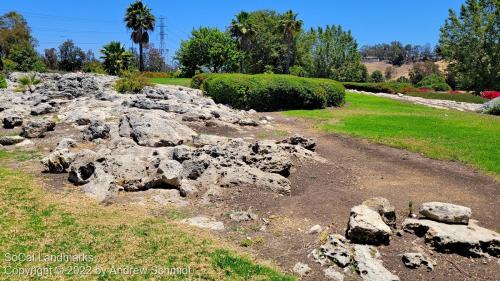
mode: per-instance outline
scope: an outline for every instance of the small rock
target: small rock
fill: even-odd
[[[311,268],[306,264],[302,263],[298,262],[300,263],[296,263],[293,268],[293,272],[299,275],[300,276],[304,276],[310,272],[311,270]]]
[[[315,225],[309,229],[308,234],[317,234],[321,232],[322,231],[322,227],[319,225]]]
[[[110,129],[109,125],[108,125],[103,122],[99,120],[95,120],[90,123],[90,124],[83,132],[83,139],[85,140],[89,140],[89,141],[97,139],[106,139],[110,137]]]
[[[308,150],[313,151],[314,151],[316,146],[316,142],[312,139],[310,138],[306,138],[300,135],[294,135],[294,136],[284,139],[276,143],[285,143],[293,145],[299,145]]]
[[[352,208],[347,230],[346,235],[348,239],[355,243],[377,245],[389,243],[390,236],[392,233],[390,227],[385,224],[378,212],[365,205],[359,205]]]
[[[214,230],[218,231],[223,230],[224,230],[224,226],[223,222],[216,221],[215,219],[201,216],[197,217],[195,217],[183,220],[183,222],[188,224],[192,226]]]
[[[363,280],[370,281],[400,281],[399,277],[393,274],[388,270],[384,267],[382,262],[380,259],[380,255],[378,251],[375,247],[371,246],[363,245],[354,245],[354,253],[355,251],[354,259],[356,262],[359,273]]]
[[[332,267],[329,267],[323,270],[326,278],[331,279],[337,281],[343,281],[344,279],[344,275],[341,273],[337,271]]]
[[[20,136],[0,136],[0,145],[8,146],[13,145],[20,143],[25,140],[25,138]]]
[[[341,267],[346,267],[351,263],[352,257],[351,253],[352,251],[348,242],[343,236],[336,234],[332,235],[329,235],[326,243],[321,246],[319,250],[313,250],[312,255],[317,262],[323,265],[328,264],[334,263]]]
[[[420,214],[429,219],[441,222],[449,223],[464,224],[468,224],[471,214],[471,209],[467,207],[447,203],[437,202],[428,202],[424,203],[420,209]]]
[[[22,117],[18,116],[9,116],[3,118],[3,127],[7,129],[11,129],[22,125],[23,124],[23,120]]]
[[[238,222],[255,220],[259,217],[257,215],[249,211],[235,211],[231,213],[230,214],[229,216],[231,220]]]
[[[433,268],[435,264],[435,262],[423,254],[421,253],[406,253],[402,255],[402,260],[406,267],[414,269],[419,267],[422,265],[426,265],[429,270],[433,270]]]
[[[34,107],[31,111],[31,115],[38,116],[36,115],[41,115],[56,112],[57,110],[57,109],[51,105],[47,103],[43,103]]]
[[[242,119],[238,121],[238,124],[241,126],[258,126],[258,124],[255,120],[251,119]]]

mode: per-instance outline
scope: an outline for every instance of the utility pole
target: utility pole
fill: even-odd
[[[168,53],[168,49],[166,49],[165,41],[166,37],[165,28],[165,19],[162,15],[159,19],[160,19],[160,48],[159,50],[164,62],[162,71],[165,71],[166,61],[166,60]]]

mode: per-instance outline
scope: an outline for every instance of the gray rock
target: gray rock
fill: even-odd
[[[76,141],[70,138],[62,138],[57,144],[56,149],[54,150],[68,149],[76,146]]]
[[[441,222],[449,223],[464,224],[468,224],[471,214],[471,209],[467,207],[447,203],[437,202],[428,202],[424,203],[420,209],[420,214],[429,219]]]
[[[322,231],[322,227],[321,226],[317,224],[317,225],[312,226],[309,230],[308,233],[309,234],[317,234],[321,232]]]
[[[390,227],[385,224],[378,212],[365,205],[358,205],[351,209],[350,217],[346,234],[348,239],[355,243],[376,245],[385,244],[389,244],[390,236],[392,233]]]
[[[344,279],[344,275],[341,273],[337,271],[336,271],[334,267],[329,267],[323,270],[326,278],[331,279],[337,281],[343,281]]]
[[[70,164],[69,171],[68,180],[72,183],[76,185],[82,185],[88,183],[94,174],[96,170],[96,165],[95,161],[96,161],[98,157],[96,153],[88,149],[84,149],[75,155],[75,160]]]
[[[437,263],[422,253],[418,252],[413,252],[411,253],[404,253],[402,256],[402,260],[405,266],[409,268],[414,269],[419,267],[423,265],[427,266],[428,270],[433,270],[434,266]]]
[[[197,217],[189,218],[182,221],[192,226],[195,226],[200,228],[204,228],[212,230],[220,231],[225,229],[224,226],[223,222],[216,221],[214,218],[210,218],[201,216]]]
[[[334,234],[335,235],[329,235],[327,240],[325,244],[320,247],[319,250],[314,250],[312,255],[316,261],[323,265],[328,264],[334,263],[341,267],[346,267],[351,263],[352,257],[352,250],[347,240],[343,236]]]
[[[13,116],[8,116],[3,118],[3,127],[7,129],[11,129],[22,125],[23,123],[23,118],[19,116],[15,116],[15,115]]]
[[[183,168],[182,164],[174,160],[162,160],[158,168],[158,173],[160,176],[162,182],[168,185],[179,188],[181,184],[183,178],[182,173],[183,175]]]
[[[384,267],[382,262],[380,259],[380,255],[378,251],[375,247],[366,245],[354,245],[354,259],[356,262],[358,271],[363,280],[370,281],[400,281],[399,277],[393,274],[388,270]]]
[[[90,124],[83,132],[83,139],[85,140],[89,140],[89,141],[97,139],[106,139],[110,137],[110,129],[109,125],[108,125],[103,122],[99,120],[95,120],[90,123]]]
[[[20,143],[25,140],[25,138],[20,136],[0,136],[0,145],[7,146],[14,145]]]
[[[65,173],[75,158],[75,153],[70,152],[68,149],[58,149],[42,159],[41,162],[44,168],[44,171],[50,173]]]
[[[293,268],[293,272],[300,276],[304,276],[311,272],[311,268],[306,264],[302,263],[298,262],[300,263],[296,263]]]
[[[295,145],[299,145],[311,151],[314,151],[316,147],[316,142],[311,138],[306,138],[300,135],[294,135],[294,136],[287,138],[278,142],[279,143],[285,143]]]
[[[497,257],[500,257],[500,235],[493,231],[480,227],[471,220],[468,225],[452,224],[442,223],[424,219],[406,219],[403,223],[403,229],[408,232],[424,237],[426,243],[438,250],[444,252],[456,253],[467,256],[483,256],[487,254]]]
[[[208,167],[210,164],[209,160],[205,158],[195,158],[197,159],[187,160],[182,162],[182,166],[184,170],[184,175],[188,178],[194,180],[198,179],[204,172]]]
[[[46,120],[35,120],[29,122],[22,127],[22,129],[21,136],[27,138],[43,138],[48,131],[53,131],[56,125],[54,121]]]
[[[490,114],[499,115],[500,113],[500,97],[498,97],[496,98],[491,100],[481,105],[481,106],[479,109],[479,111],[485,114]]]
[[[31,115],[37,116],[35,115],[41,115],[51,113],[53,113],[57,111],[57,109],[53,106],[47,103],[42,103],[32,108],[31,113]]]
[[[258,126],[258,122],[252,119],[242,119],[238,121],[238,124],[241,126]]]
[[[120,135],[123,137],[130,137],[138,144],[142,146],[155,147],[174,146],[183,144],[189,142],[196,133],[188,127],[177,122],[177,121],[170,119],[164,119],[153,114],[128,114],[120,120]],[[128,131],[130,135],[126,135]]]
[[[364,201],[362,204],[367,206],[369,207],[380,214],[386,224],[392,227],[396,227],[396,216],[395,207],[391,205],[389,201],[385,198],[381,197],[375,197]]]
[[[259,217],[257,215],[249,211],[234,211],[229,214],[230,219],[237,222],[250,221],[255,220]]]

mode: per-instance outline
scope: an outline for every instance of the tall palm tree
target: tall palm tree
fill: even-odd
[[[142,71],[144,70],[143,45],[149,43],[149,36],[148,31],[153,31],[155,24],[155,18],[150,9],[139,0],[133,3],[127,8],[124,20],[128,29],[132,30],[131,36],[132,42],[139,44],[139,52],[140,56],[139,63],[139,70]]]
[[[300,33],[303,23],[303,20],[297,20],[298,15],[291,10],[289,10],[282,15],[280,21],[279,19],[279,24],[278,28],[283,34],[283,40],[287,47],[287,52],[285,69],[285,73],[289,73],[289,70],[292,58],[293,52],[293,46],[295,41],[295,37]]]
[[[116,41],[112,41],[108,44],[103,46],[103,48],[99,51],[104,55],[101,57],[103,60],[103,66],[107,73],[111,75],[116,75],[120,74],[120,71],[125,70],[129,68],[133,59],[133,54],[125,50],[124,46],[120,42]]]
[[[236,15],[236,19],[231,20],[230,30],[231,36],[238,39],[240,49],[245,52],[249,51],[251,48],[251,38],[255,33],[249,21],[249,14],[243,11]],[[240,59],[240,71],[243,72],[243,61],[244,57],[242,56]]]

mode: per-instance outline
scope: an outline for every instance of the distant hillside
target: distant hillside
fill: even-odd
[[[384,73],[385,69],[390,66],[392,66],[392,65],[386,62],[366,62],[362,63],[367,67],[369,73],[371,73],[376,70],[378,70]],[[394,67],[396,68],[396,72],[395,79],[399,77],[404,76],[409,77],[409,72],[412,67],[413,67],[413,63],[409,63],[411,64],[405,64],[399,67],[395,66]],[[440,70],[444,72],[446,68],[447,64],[447,63],[443,61],[439,61],[435,63],[439,66]]]

